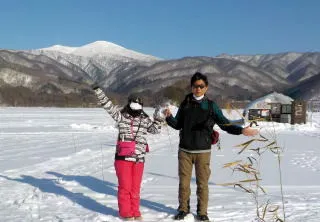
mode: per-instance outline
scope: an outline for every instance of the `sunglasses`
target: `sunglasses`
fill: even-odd
[[[205,85],[192,85],[192,87],[196,89],[197,88],[198,88],[202,89],[206,87]]]

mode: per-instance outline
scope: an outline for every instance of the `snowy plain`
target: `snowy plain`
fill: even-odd
[[[103,109],[35,108],[20,108],[0,107],[0,221],[52,221],[67,222],[90,221],[119,221],[117,210],[117,181],[113,164],[117,128],[112,120]],[[280,123],[266,123],[258,122],[261,134],[268,138],[276,137],[278,145],[284,149],[281,155],[281,168],[286,221],[297,222],[320,222],[320,113],[309,114],[307,124],[295,125]],[[178,132],[165,126],[160,134],[147,136],[152,151],[147,155],[141,193],[141,210],[145,221],[173,221],[172,217],[176,212],[178,205],[177,193],[178,191],[177,162]],[[245,179],[222,166],[226,163],[245,158],[253,154],[248,151],[238,154],[240,148],[235,146],[250,140],[246,137],[230,135],[220,130],[221,139],[221,151],[214,145],[211,160],[211,171],[208,216],[216,222],[244,222],[255,221],[256,207],[252,195],[230,186],[226,187],[219,184]],[[261,184],[268,194],[261,194],[261,199],[269,199],[270,203],[280,205],[280,218],[282,215],[282,198],[280,190],[279,168],[277,156],[267,151],[260,159]],[[191,212],[196,212],[196,183],[193,175],[191,186]],[[238,112],[224,113],[231,119],[239,119]],[[151,114],[153,109],[147,108],[147,112]],[[194,221],[191,216],[187,221]]]

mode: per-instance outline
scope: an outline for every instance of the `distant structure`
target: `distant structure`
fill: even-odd
[[[290,97],[280,93],[274,92],[269,94],[251,102],[244,110],[244,115],[247,119],[252,120],[261,120],[278,122],[295,124],[298,123],[306,123],[306,103],[303,101],[295,101]]]
[[[308,107],[307,109],[308,111],[313,113],[314,112],[320,112],[320,99],[316,100],[309,100],[308,103]]]

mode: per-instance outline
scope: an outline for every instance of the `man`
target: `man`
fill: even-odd
[[[257,134],[258,130],[247,127],[244,128],[236,125],[231,125],[229,120],[223,115],[221,109],[213,102],[209,100],[205,94],[208,89],[208,81],[206,76],[198,72],[191,77],[191,87],[192,93],[187,95],[185,99],[181,104],[175,117],[173,117],[169,109],[165,109],[165,114],[168,125],[175,129],[180,130],[180,137],[178,158],[179,164],[179,206],[177,215],[173,218],[176,220],[183,220],[190,211],[189,199],[191,191],[190,186],[193,164],[195,165],[195,171],[197,187],[197,221],[210,221],[207,215],[208,201],[208,183],[211,171],[210,169],[211,147],[212,138],[211,135],[214,124],[217,123],[221,129],[231,134],[238,135],[242,134],[246,136],[253,136]]]

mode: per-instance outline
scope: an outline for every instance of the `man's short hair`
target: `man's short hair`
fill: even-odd
[[[199,72],[196,72],[191,78],[191,87],[194,83],[195,82],[199,80],[203,80],[205,83],[207,87],[208,85],[208,81],[207,76]]]

